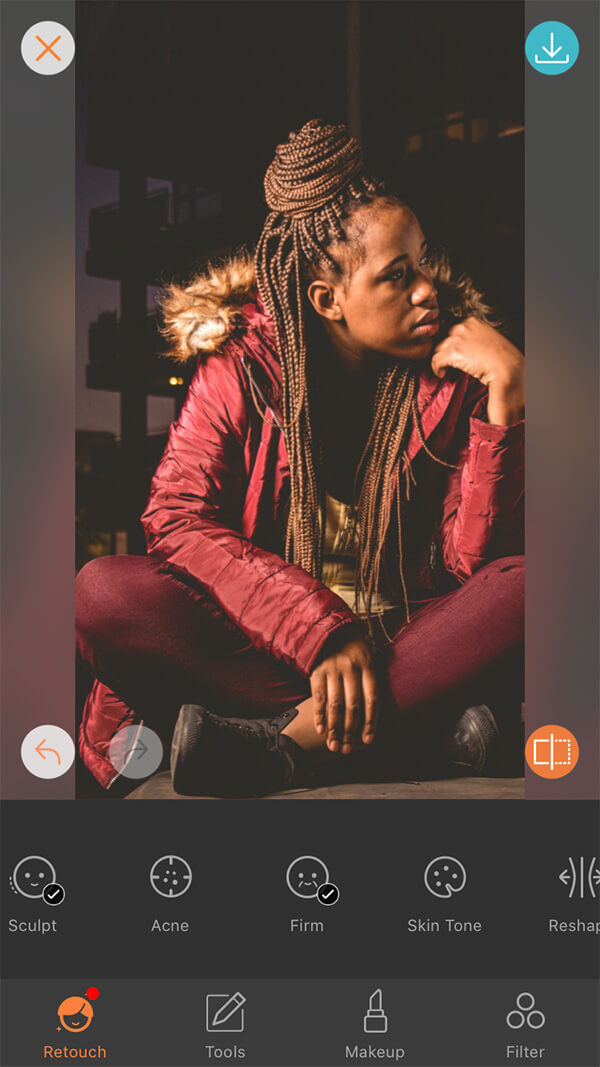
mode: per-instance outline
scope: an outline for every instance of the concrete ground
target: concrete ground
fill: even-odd
[[[398,799],[409,800],[522,799],[524,795],[524,778],[452,778],[452,779],[418,782],[392,782],[352,783],[320,786],[313,789],[297,789],[273,794],[262,799],[273,800],[370,799],[381,800]],[[176,794],[172,789],[169,771],[154,776],[135,789],[126,799],[131,800],[155,799],[168,800],[213,799],[198,797],[191,798]]]

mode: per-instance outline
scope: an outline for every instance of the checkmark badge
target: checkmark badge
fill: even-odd
[[[42,893],[42,896],[44,900],[48,905],[55,906],[61,905],[65,898],[65,890],[63,886],[58,883],[52,882],[46,885]]]
[[[325,906],[332,906],[338,902],[340,895],[339,889],[334,883],[325,883],[318,888],[317,894],[317,898],[320,903]]]

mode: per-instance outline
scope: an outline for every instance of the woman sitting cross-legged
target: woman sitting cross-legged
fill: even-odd
[[[85,566],[78,577],[78,648],[96,679],[84,710],[79,746],[85,764],[106,788],[117,778],[107,754],[112,736],[124,725],[142,721],[173,741],[171,763],[176,791],[200,795],[258,795],[314,781],[315,772],[368,777],[377,769],[400,777],[449,773],[498,774],[506,770],[509,750],[519,736],[523,675],[523,356],[489,321],[488,310],[468,278],[453,281],[446,260],[431,258],[419,221],[398,195],[363,171],[361,148],[343,127],[312,120],[279,146],[265,178],[268,215],[253,258],[244,253],[164,295],[164,320],[176,359],[197,359],[196,373],[154,478],[143,520],[148,557],[104,557]]]

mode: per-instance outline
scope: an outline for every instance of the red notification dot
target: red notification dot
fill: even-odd
[[[86,997],[90,1000],[96,1000],[99,996],[99,991],[97,987],[91,986],[86,991]]]

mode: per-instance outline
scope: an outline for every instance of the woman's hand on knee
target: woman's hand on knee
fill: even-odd
[[[371,743],[374,738],[378,713],[378,690],[371,652],[367,642],[361,637],[346,642],[339,650],[330,654],[313,670],[310,679],[314,708],[315,726],[319,734],[325,734],[327,747],[333,752],[350,753],[361,741],[365,744]]]

